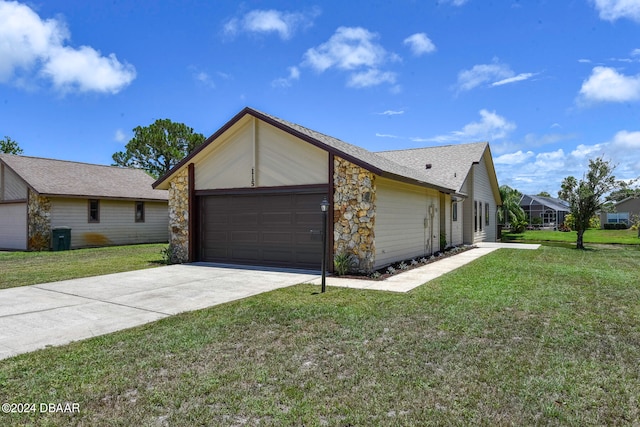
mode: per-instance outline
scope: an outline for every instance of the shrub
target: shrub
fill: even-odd
[[[345,253],[339,253],[334,256],[334,273],[339,276],[347,274],[353,267],[355,263],[352,258],[351,254]]]
[[[627,224],[623,223],[607,223],[605,224],[604,225],[604,229],[607,230],[618,230],[627,229],[629,228]]]

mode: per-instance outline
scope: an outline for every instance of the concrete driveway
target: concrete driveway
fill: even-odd
[[[183,312],[195,310],[247,297],[280,288],[311,281],[319,276],[319,272],[295,270],[226,266],[217,264],[193,263],[71,280],[0,290],[0,359],[50,346],[60,345],[140,325]]]

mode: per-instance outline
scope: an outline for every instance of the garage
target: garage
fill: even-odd
[[[322,214],[320,210],[320,203],[326,194],[317,192],[309,193],[276,192],[256,194],[228,194],[199,196],[198,203],[200,212],[199,225],[199,257],[200,261],[300,268],[320,269],[322,250]]]
[[[27,250],[27,214],[26,203],[23,202],[19,203],[0,203],[0,249]]]

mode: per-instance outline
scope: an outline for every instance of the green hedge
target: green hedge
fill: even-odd
[[[629,227],[627,224],[623,223],[607,223],[605,224],[604,225],[604,229],[609,230],[615,230],[628,229]]]

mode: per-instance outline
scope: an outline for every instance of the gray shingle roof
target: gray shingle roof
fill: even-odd
[[[562,211],[569,212],[570,208],[569,203],[563,200],[556,198],[542,196],[524,195],[522,196],[520,203],[521,206],[528,206],[530,203],[530,201],[533,201],[540,205],[546,206],[554,210],[558,211]],[[526,201],[526,198],[531,199]]]
[[[487,141],[477,143],[463,144],[411,149],[376,152],[376,154],[387,159],[414,169],[423,171],[422,173],[431,178],[436,177],[447,186],[459,191],[463,184],[473,164],[480,161],[488,145]],[[431,169],[426,169],[427,164],[431,165]]]
[[[153,178],[141,170],[50,159],[4,154],[0,154],[0,160],[18,175],[39,194],[62,196],[149,200],[168,200],[168,192],[164,190],[156,190],[152,188]]]
[[[299,125],[249,107],[246,107],[167,173],[153,184],[155,188],[164,184],[173,173],[188,164],[191,159],[225,132],[247,114],[251,115],[284,131],[346,159],[376,174],[394,179],[434,188],[447,193],[458,192],[473,163],[480,160],[489,143],[463,144],[458,146],[436,147],[411,150],[388,151],[376,153]],[[429,170],[425,169],[425,163],[432,163],[434,167]],[[452,175],[454,171],[459,171],[456,178]]]

